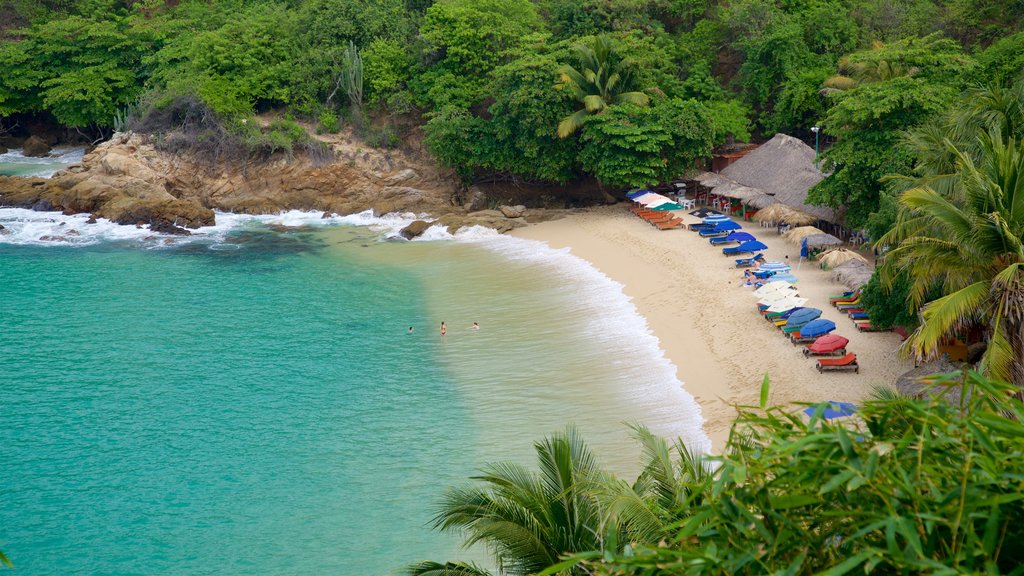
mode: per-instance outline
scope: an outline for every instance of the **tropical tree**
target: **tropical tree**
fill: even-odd
[[[481,476],[475,477],[483,485],[449,490],[435,519],[434,527],[446,531],[458,530],[466,534],[466,546],[483,542],[494,553],[503,574],[524,576],[536,573],[558,563],[565,554],[604,549],[609,542],[615,542],[615,526],[603,525],[600,505],[591,487],[605,481],[607,474],[601,470],[591,452],[575,429],[571,428],[535,444],[540,472],[532,472],[519,465],[508,463],[491,464],[484,469]],[[450,575],[459,576],[487,574],[471,564],[425,562],[407,568],[406,574],[417,576]],[[569,567],[564,574],[583,574]]]
[[[563,66],[560,72],[560,87],[569,90],[578,101],[583,104],[583,108],[563,119],[558,126],[558,134],[560,138],[568,137],[582,126],[584,121],[589,115],[601,113],[610,106],[625,103],[641,106],[647,106],[650,97],[636,89],[636,66],[630,58],[621,58],[614,47],[612,40],[606,36],[595,36],[590,46],[584,45],[578,46],[575,50],[579,65],[579,69],[569,65]]]
[[[883,261],[883,280],[905,271],[913,281],[910,297],[913,307],[923,305],[921,324],[903,345],[904,353],[920,358],[933,357],[942,341],[960,332],[981,326],[987,333],[989,344],[982,360],[982,369],[993,377],[1009,381],[1021,388],[1017,395],[1024,398],[1024,233],[1024,143],[1013,136],[1006,138],[997,127],[978,136],[979,153],[977,158],[947,139],[945,146],[954,159],[955,194],[942,194],[927,184],[909,189],[900,196],[901,211],[895,227],[878,241],[879,245],[894,246]],[[935,287],[940,287],[943,296],[925,304],[924,297]]]

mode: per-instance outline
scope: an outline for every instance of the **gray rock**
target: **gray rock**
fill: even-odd
[[[525,215],[526,209],[524,205],[510,206],[503,205],[499,207],[500,212],[507,218],[520,218]]]
[[[421,220],[416,220],[401,230],[400,234],[407,239],[411,240],[423,234],[426,230],[432,226],[432,223]]]
[[[486,195],[478,186],[470,186],[467,191],[467,198],[464,206],[467,212],[474,212],[486,209],[488,204]]]
[[[49,145],[45,141],[38,137],[33,135],[27,139],[23,145],[23,153],[25,156],[40,157],[46,157],[49,153],[51,149]]]

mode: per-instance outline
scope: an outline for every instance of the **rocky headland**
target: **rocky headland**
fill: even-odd
[[[504,232],[527,223],[559,217],[565,210],[536,208],[504,203],[484,187],[463,187],[451,171],[438,167],[427,154],[363,149],[358,142],[337,140],[329,143],[333,159],[314,159],[305,154],[281,155],[265,160],[214,166],[205,159],[161,152],[144,135],[120,132],[85,155],[82,162],[47,178],[0,177],[0,205],[89,214],[123,224],[147,225],[157,232],[180,234],[215,223],[214,210],[253,214],[268,214],[294,209],[322,211],[326,214],[349,215],[371,209],[377,216],[402,211],[432,216],[403,234],[411,238],[427,229],[423,224],[444,225],[452,231],[467,225],[484,225]],[[576,203],[595,203],[608,199],[604,191],[583,192],[593,198],[575,198]]]

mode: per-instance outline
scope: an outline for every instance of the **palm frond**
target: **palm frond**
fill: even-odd
[[[588,111],[586,109],[582,109],[568,116],[561,121],[558,126],[557,133],[559,138],[566,138],[580,128],[589,115]]]
[[[641,92],[624,92],[626,93],[621,93],[616,96],[616,103],[627,103],[639,106],[647,106],[650,100],[648,96]]]
[[[431,561],[426,561],[408,566],[402,570],[401,574],[405,576],[492,576],[490,572],[479,567],[472,563],[454,562],[448,562],[443,564]]]
[[[982,309],[988,298],[990,285],[986,282],[977,282],[966,287],[928,303],[922,311],[923,322],[902,346],[904,352],[912,354],[919,359],[926,359],[933,355],[941,342],[951,334],[969,325],[983,313]]]

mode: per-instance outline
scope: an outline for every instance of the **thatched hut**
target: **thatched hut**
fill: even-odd
[[[804,226],[802,227],[794,228],[784,233],[783,237],[791,243],[799,246],[804,238],[816,235],[824,234],[825,233],[821,230],[812,226]]]
[[[860,288],[869,282],[874,272],[874,268],[867,262],[861,259],[853,259],[835,266],[832,272],[832,279],[852,290]]]
[[[842,240],[830,234],[817,234],[815,235],[804,237],[808,249],[819,249],[836,246],[843,244]]]
[[[819,219],[834,223],[838,220],[836,215],[831,208],[806,204],[807,191],[826,176],[815,166],[815,151],[798,139],[782,134],[776,134],[774,137],[722,170],[721,175],[739,184],[759,189],[765,193],[774,196],[775,200],[798,210],[815,216]]]
[[[773,223],[781,222],[784,216],[790,213],[791,209],[783,203],[774,202],[762,208],[753,215],[753,219],[760,222]]]

